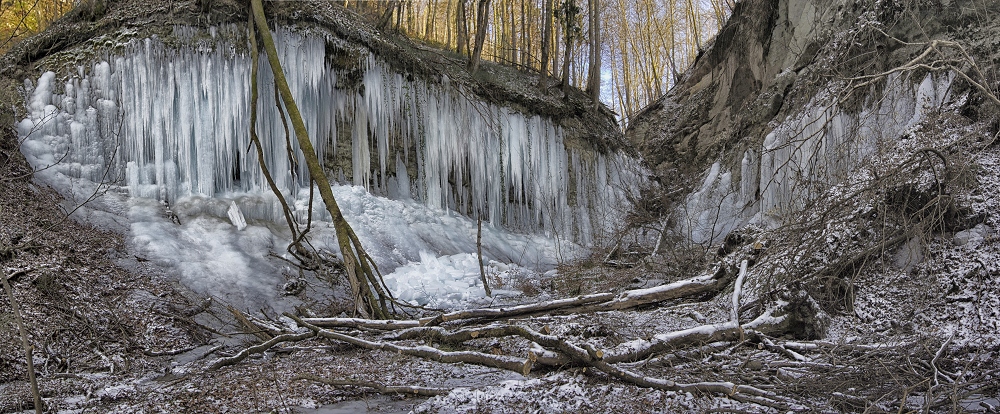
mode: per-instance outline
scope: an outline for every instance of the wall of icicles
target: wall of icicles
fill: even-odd
[[[797,213],[833,186],[845,182],[876,154],[880,146],[889,147],[925,119],[927,114],[939,108],[947,101],[954,74],[927,74],[917,77],[895,73],[888,76],[880,93],[870,93],[859,110],[849,111],[841,108],[830,89],[817,95],[797,114],[789,117],[767,134],[762,143],[743,152],[737,177],[718,162],[710,167],[700,188],[688,197],[680,212],[680,229],[694,243],[720,242],[728,233],[746,223],[754,223],[767,227],[783,224],[786,218]]]
[[[483,102],[444,78],[433,82],[402,74],[369,53],[361,64],[360,73],[335,69],[326,57],[327,38],[280,28],[275,34],[293,93],[303,113],[311,138],[335,181],[364,187],[372,193],[398,199],[412,199],[434,208],[449,209],[518,231],[541,232],[589,245],[613,227],[627,192],[635,191],[635,161],[622,154],[603,154],[584,149],[566,148],[564,131],[551,120]],[[79,70],[74,76],[58,81],[52,72],[42,75],[34,86],[28,82],[30,116],[18,125],[25,153],[34,166],[98,182],[116,177],[133,197],[155,198],[178,206],[194,206],[223,217],[229,200],[235,201],[247,218],[279,221],[283,215],[265,180],[250,141],[249,79],[251,71],[249,52],[224,39],[241,39],[237,28],[212,29],[209,36],[193,28],[177,27],[169,44],[154,37],[131,42],[121,55]],[[257,131],[263,142],[265,160],[278,186],[302,218],[306,217],[309,182],[304,160],[293,153],[298,150],[291,127],[285,128],[273,89],[273,76],[264,58],[260,60]],[[223,203],[196,203],[203,199],[228,200]]]

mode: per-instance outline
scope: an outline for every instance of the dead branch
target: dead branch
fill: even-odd
[[[644,376],[618,367],[604,357],[602,352],[587,344],[580,346],[552,335],[547,335],[524,327],[514,327],[519,331],[519,335],[528,339],[544,347],[556,350],[578,364],[591,367],[619,380],[642,387],[670,391],[721,394],[738,400],[745,401],[792,411],[804,411],[805,407],[776,400],[777,396],[757,388],[728,382],[717,382],[679,383],[671,380]]]
[[[259,327],[249,320],[242,312],[230,305],[226,308],[244,328],[246,333],[252,334],[263,341],[268,341],[274,338],[267,331]]]
[[[383,350],[445,363],[467,363],[512,371],[526,376],[531,369],[533,361],[529,358],[524,359],[501,355],[494,355],[477,352],[468,351],[446,352],[427,346],[412,347],[383,342],[371,341],[332,331],[310,324],[302,319],[288,313],[284,314],[293,319],[301,326],[308,328],[322,337],[348,343],[362,348]]]
[[[453,332],[437,326],[429,326],[417,327],[406,329],[386,338],[388,340],[404,340],[421,339],[428,340],[440,343],[455,344],[460,344],[473,339],[506,337],[517,335],[509,325],[490,325],[488,326],[476,327],[461,329]]]
[[[700,276],[650,288],[625,291],[613,299],[606,302],[583,306],[572,310],[576,312],[591,312],[600,311],[623,310],[681,298],[706,294],[719,291],[729,283],[731,274],[725,268],[721,267],[713,274]]]
[[[8,277],[4,275],[0,274],[0,280],[7,294],[19,333],[22,342],[22,346],[25,353],[27,372],[34,401],[34,406],[36,414],[41,414],[43,409],[43,402],[42,402],[34,369],[33,358],[33,346],[30,344],[26,328],[16,299],[8,279],[13,279],[21,273],[27,273],[23,270]]]
[[[393,330],[409,328],[421,326],[421,320],[378,320],[359,318],[302,318],[303,321],[312,325],[324,328],[360,328],[386,330]]]
[[[386,386],[372,381],[350,380],[340,380],[323,378],[315,375],[307,374],[301,374],[292,378],[293,381],[302,380],[312,381],[332,386],[353,386],[370,388],[374,389],[381,394],[403,394],[410,395],[431,396],[444,395],[449,393],[452,389],[415,386]]]
[[[143,355],[152,357],[169,356],[174,356],[182,354],[193,350],[197,348],[197,346],[191,346],[172,350],[162,351],[154,351],[147,349],[142,351]]]
[[[229,357],[221,358],[215,362],[210,366],[209,370],[217,370],[220,368],[238,363],[242,361],[252,354],[261,353],[265,352],[278,343],[292,341],[299,341],[311,338],[317,335],[313,330],[298,334],[286,334],[275,337],[268,341],[245,349],[233,356]]]

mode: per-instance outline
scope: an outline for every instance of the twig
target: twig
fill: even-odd
[[[930,363],[933,370],[934,374],[933,378],[935,386],[939,385],[938,376],[942,376],[951,383],[955,381],[946,375],[938,368],[937,363],[946,347],[950,343],[954,336],[954,333],[952,333],[936,352]]]
[[[487,279],[483,263],[482,248],[482,217],[480,216],[477,221],[477,247],[478,261],[481,279],[487,296],[492,298],[492,292]]]

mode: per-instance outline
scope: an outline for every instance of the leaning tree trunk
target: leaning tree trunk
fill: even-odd
[[[363,248],[356,235],[345,219],[333,195],[331,187],[310,140],[301,114],[294,100],[279,60],[275,45],[264,14],[261,0],[251,0],[253,19],[258,27],[278,91],[291,119],[296,137],[307,164],[311,178],[315,181],[325,205],[332,218],[347,274],[354,298],[356,308],[360,314],[379,319],[386,319],[390,316],[385,300],[392,298],[382,289],[380,277],[374,264]]]

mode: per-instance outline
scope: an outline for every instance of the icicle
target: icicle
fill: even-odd
[[[350,77],[327,62],[325,39],[278,28],[275,34],[282,60],[296,64],[288,81],[306,119],[315,146],[325,160],[350,158],[351,166],[339,165],[340,183],[346,166],[352,182],[376,194],[401,199],[415,199],[432,208],[447,208],[519,231],[536,232],[589,244],[602,238],[621,217],[626,192],[634,190],[640,174],[620,171],[624,167],[638,170],[638,164],[623,154],[598,154],[593,151],[567,151],[563,130],[551,120],[469,98],[473,95],[445,78],[440,83],[405,77],[371,54],[361,61],[363,91],[342,80]],[[65,95],[54,95],[55,73],[43,73],[29,100],[30,118],[17,124],[35,164],[54,163],[58,152],[70,150],[73,164],[63,169],[70,175],[98,180],[104,166],[111,165],[132,197],[154,198],[170,203],[218,200],[251,219],[282,220],[282,214],[262,175],[255,150],[249,150],[249,57],[226,43],[241,30],[234,27],[220,27],[210,45],[198,40],[198,29],[179,26],[173,30],[181,46],[168,46],[153,37],[130,43],[113,63],[101,62],[65,81]],[[270,70],[261,62],[257,128],[265,160],[280,191],[298,207],[308,195],[308,172],[301,156],[288,157],[286,132],[275,103]],[[338,129],[349,134],[351,154],[337,154]],[[294,135],[288,138],[294,154],[298,149]],[[205,208],[225,216],[225,208]],[[406,172],[415,166],[415,177]]]
[[[858,113],[842,111],[837,105],[826,103],[829,97],[822,93],[808,103],[798,115],[790,117],[765,136],[760,149],[759,162],[755,167],[753,150],[746,151],[740,164],[741,177],[738,189],[727,189],[728,184],[723,184],[725,173],[720,172],[716,163],[706,173],[706,180],[701,189],[689,196],[684,214],[688,219],[681,229],[688,231],[693,242],[701,242],[722,236],[743,221],[752,220],[768,225],[779,225],[786,215],[796,212],[832,185],[842,182],[862,163],[873,154],[878,142],[897,139],[926,117],[927,113],[938,108],[945,102],[954,74],[934,76],[928,73],[916,87],[907,76],[895,73],[888,76],[878,98],[870,97]],[[736,205],[743,210],[739,212],[730,211],[728,192],[738,192]]]
[[[227,214],[232,224],[236,227],[238,231],[243,231],[247,227],[247,223],[242,212],[238,206],[234,201],[230,201],[229,209],[227,210]]]

